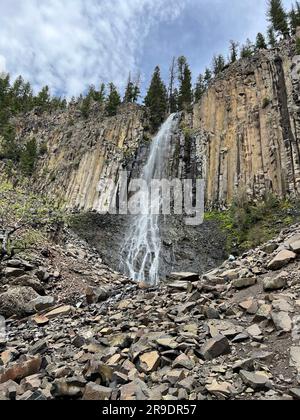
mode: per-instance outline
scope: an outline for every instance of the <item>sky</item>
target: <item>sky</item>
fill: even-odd
[[[21,74],[25,79],[30,81],[35,91],[47,84],[53,93],[69,98],[86,91],[89,85],[99,86],[102,81],[106,83],[113,81],[120,89],[124,88],[129,72],[134,76],[140,72],[143,92],[149,83],[154,67],[160,64],[163,77],[167,79],[172,56],[186,55],[195,77],[210,65],[214,54],[228,54],[229,40],[233,39],[242,43],[248,38],[254,40],[258,32],[266,32],[266,0],[0,0],[0,72],[10,72],[12,79]],[[283,0],[284,5],[290,9],[293,0]]]

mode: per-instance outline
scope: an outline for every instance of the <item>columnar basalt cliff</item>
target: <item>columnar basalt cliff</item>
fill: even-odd
[[[193,128],[196,134],[197,154],[201,161],[202,173],[206,180],[207,188],[207,203],[212,204],[230,203],[238,190],[246,190],[250,198],[262,198],[266,192],[270,191],[281,197],[300,193],[300,125],[299,76],[300,64],[299,56],[295,56],[294,44],[287,40],[274,50],[262,50],[250,58],[238,61],[223,72],[211,85],[199,104],[194,107]]]
[[[104,116],[102,111],[96,107],[87,119],[83,118],[78,110],[71,108],[67,111],[50,114],[39,115],[32,113],[17,121],[17,130],[19,138],[23,141],[34,137],[39,145],[46,144],[47,152],[39,161],[36,173],[36,186],[39,190],[54,196],[69,208],[84,211],[98,211],[108,209],[114,189],[106,180],[117,181],[119,172],[127,166],[127,162],[135,160],[137,150],[141,145],[146,135],[146,113],[144,107],[127,105],[121,109],[117,116],[109,118]]]

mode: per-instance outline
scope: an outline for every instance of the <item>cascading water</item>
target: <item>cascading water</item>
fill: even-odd
[[[154,285],[159,282],[159,274],[161,243],[159,221],[159,214],[154,214],[154,208],[160,207],[161,201],[161,195],[158,197],[151,197],[151,200],[143,200],[140,204],[140,214],[134,217],[129,230],[122,252],[122,263],[128,276],[132,279],[139,282],[146,282]],[[179,114],[172,114],[162,126],[153,140],[147,162],[142,172],[141,177],[145,181],[149,187],[152,180],[162,180],[168,176],[167,171],[170,154],[172,136],[178,125]]]

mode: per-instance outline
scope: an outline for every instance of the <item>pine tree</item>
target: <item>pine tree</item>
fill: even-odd
[[[238,50],[239,44],[236,42],[232,40],[230,42],[230,62],[233,63],[237,61],[238,57]]]
[[[173,57],[169,72],[169,87],[168,91],[169,97],[169,113],[173,113],[178,111],[178,91],[175,87],[176,71],[176,59],[177,58]]]
[[[214,55],[213,62],[213,71],[215,76],[219,75],[224,69],[226,64],[225,65],[225,60],[223,56],[223,55],[219,54],[221,55],[215,56]]]
[[[39,93],[35,99],[35,105],[39,107],[44,111],[48,110],[50,105],[51,99],[49,88],[50,87],[46,86],[42,88],[42,89]]]
[[[252,56],[254,51],[254,47],[252,43],[249,39],[247,39],[246,44],[243,45],[241,49],[241,58],[248,58]]]
[[[179,83],[179,94],[178,107],[180,111],[185,109],[189,110],[193,102],[192,81],[192,75],[189,66],[185,57],[180,57],[178,61]]]
[[[0,138],[2,135],[3,139],[0,145],[0,159],[7,159],[11,160],[16,163],[19,161],[20,155],[20,150],[15,138],[16,138],[16,134],[15,129],[9,122],[5,124],[3,124],[0,128]]]
[[[85,98],[82,99],[80,109],[81,113],[83,117],[83,118],[87,119],[89,115],[90,111],[92,98],[91,91],[90,91]]]
[[[131,103],[133,102],[134,92],[134,85],[132,81],[131,80],[131,74],[129,74],[129,76],[125,91],[124,99],[124,103]]]
[[[103,104],[105,102],[106,94],[106,88],[104,83],[103,82],[100,86],[100,90],[99,91],[95,91],[94,96],[94,100],[100,104]]]
[[[292,6],[292,9],[289,14],[289,17],[291,32],[294,36],[296,33],[297,28],[300,27],[300,3],[297,1],[295,5]]]
[[[280,34],[286,39],[289,35],[288,17],[284,9],[282,2],[282,0],[269,0],[269,3],[268,18],[274,30]]]
[[[267,46],[264,35],[262,33],[258,33],[256,39],[256,49],[259,50],[263,49],[267,49]]]
[[[195,88],[194,95],[194,99],[196,103],[200,101],[202,97],[206,90],[206,86],[204,78],[205,77],[201,74],[200,74],[197,81]]]
[[[150,120],[153,131],[156,131],[160,126],[164,120],[168,111],[168,99],[167,90],[161,78],[160,69],[157,65],[154,71],[152,78],[151,83],[144,101],[146,106],[150,109]]]
[[[273,27],[269,27],[268,30],[268,42],[271,48],[275,48],[277,43],[276,37]]]
[[[204,80],[206,88],[208,87],[212,79],[212,73],[210,69],[208,68],[206,68],[204,76]]]
[[[129,74],[129,78],[127,84],[125,92],[124,101],[124,103],[136,103],[140,95],[139,80],[135,83],[131,80],[131,74]]]
[[[24,175],[29,176],[33,175],[35,169],[37,157],[38,157],[37,147],[37,143],[35,137],[27,142],[24,149],[21,153],[20,160],[21,169],[24,174]]]
[[[109,116],[113,116],[117,114],[118,107],[119,107],[121,103],[121,99],[116,87],[113,83],[110,83],[109,86],[109,95],[107,101],[106,107],[106,111]]]

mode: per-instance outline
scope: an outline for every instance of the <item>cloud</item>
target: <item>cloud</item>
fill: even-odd
[[[13,77],[21,75],[32,83],[34,89],[39,89],[47,83],[53,92],[69,96],[79,94],[91,84],[99,85],[100,81],[113,81],[121,87],[127,78],[129,71],[137,71],[137,57],[150,30],[160,23],[174,21],[182,11],[187,0],[118,0],[1,0],[0,31],[0,68],[7,69]]]

